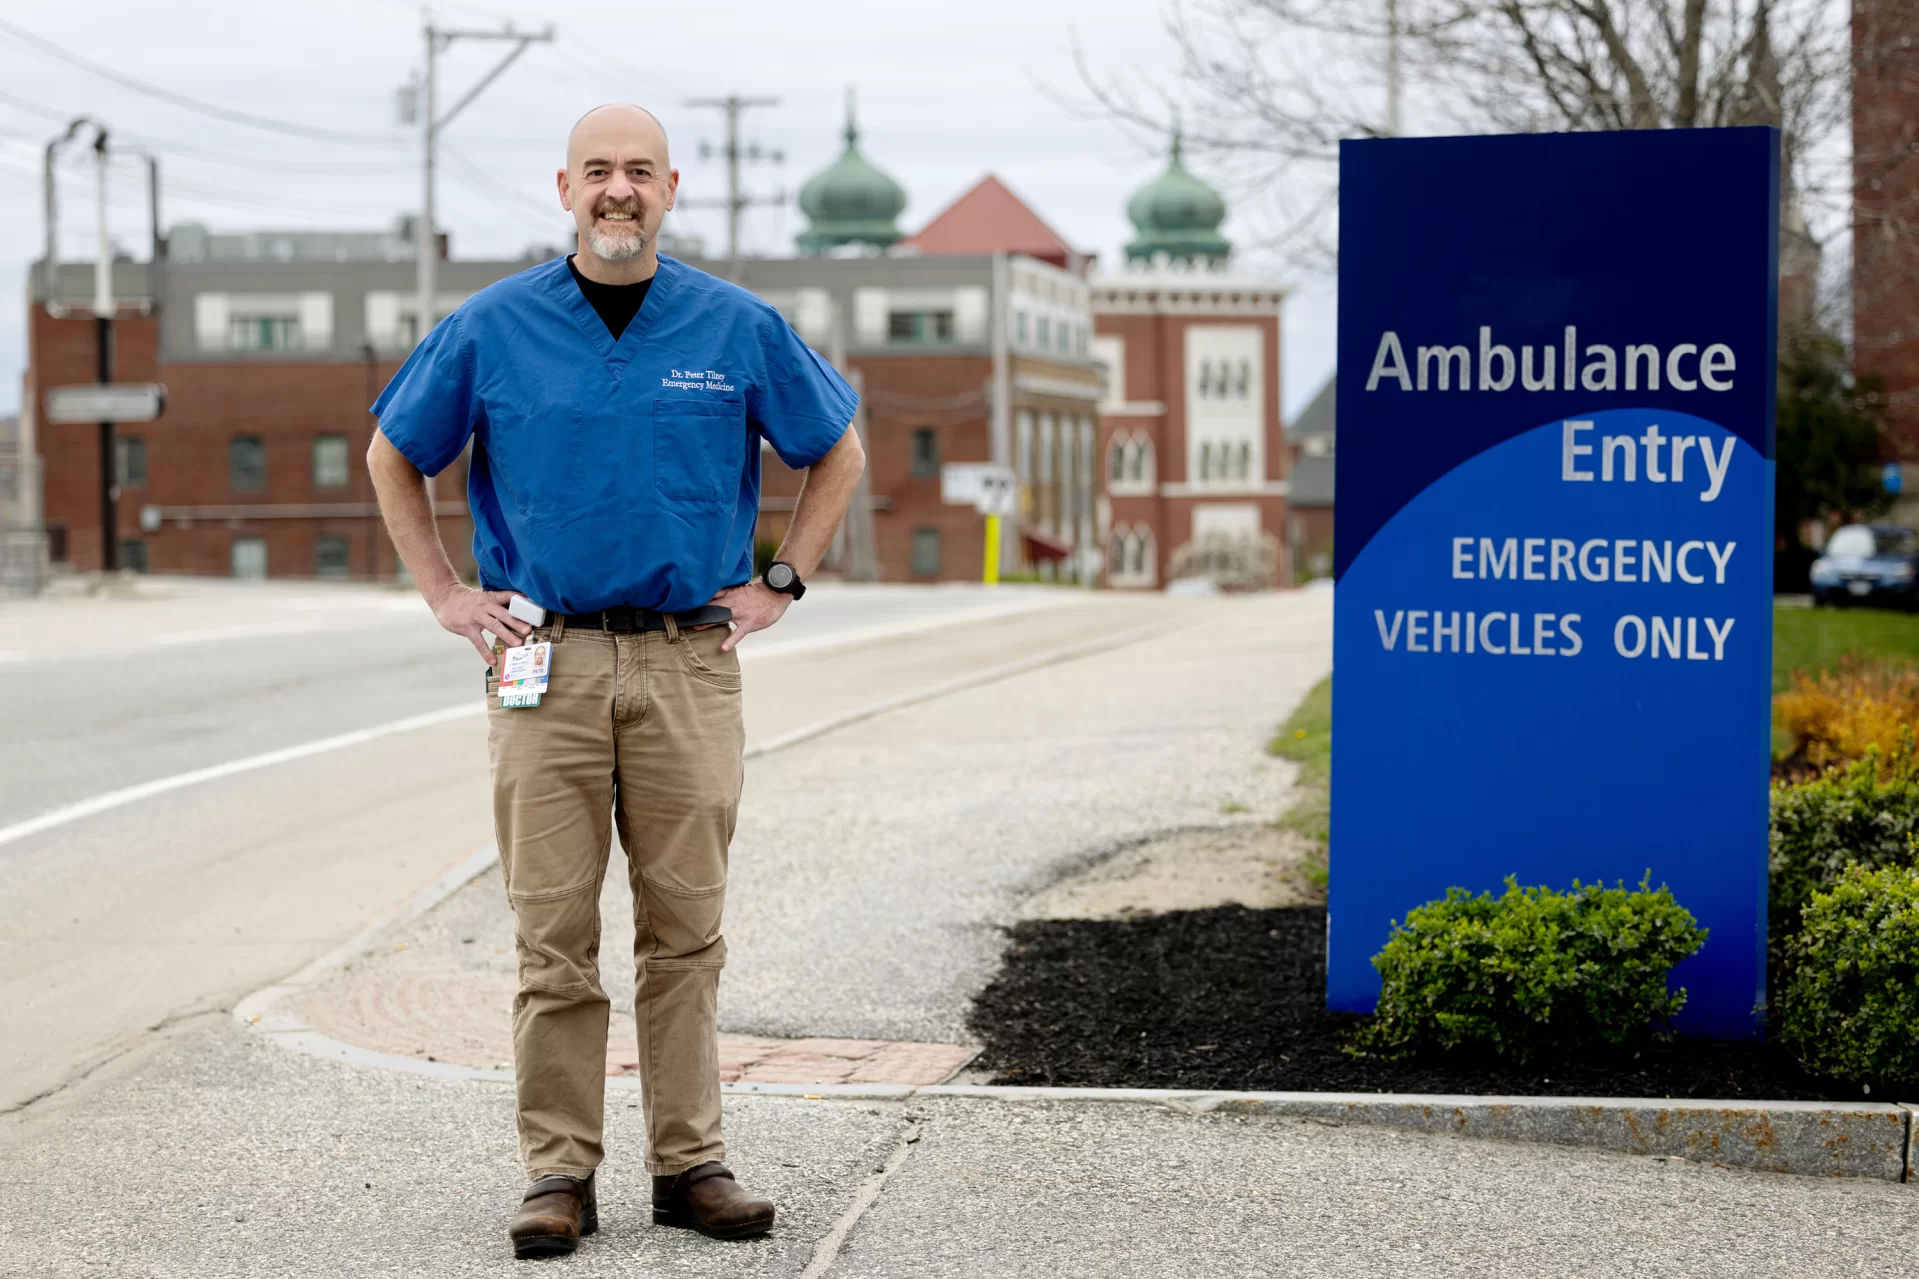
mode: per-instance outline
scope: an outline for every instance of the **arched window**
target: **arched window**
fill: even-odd
[[[1250,442],[1241,441],[1238,449],[1237,476],[1242,480],[1251,480],[1251,449]]]
[[[1115,485],[1123,485],[1130,479],[1129,466],[1132,444],[1129,436],[1116,432],[1109,445],[1109,461],[1108,472],[1110,482]]]
[[[1154,538],[1150,526],[1117,526],[1112,535],[1108,572],[1109,584],[1118,587],[1154,586],[1157,569]]]

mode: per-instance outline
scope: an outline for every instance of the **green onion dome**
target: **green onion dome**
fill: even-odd
[[[833,164],[807,181],[799,193],[799,206],[809,220],[809,228],[796,238],[801,252],[816,255],[844,244],[865,244],[883,250],[903,237],[894,223],[908,200],[903,187],[860,155],[852,95],[849,90],[844,153]]]
[[[1181,161],[1182,143],[1178,130],[1174,131],[1167,171],[1134,194],[1127,204],[1127,213],[1138,234],[1124,249],[1129,262],[1151,262],[1163,254],[1171,260],[1223,265],[1230,254],[1230,245],[1217,231],[1227,214],[1226,204],[1217,192],[1186,170]]]

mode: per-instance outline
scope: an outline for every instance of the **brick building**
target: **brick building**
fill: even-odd
[[[1230,247],[1217,231],[1227,212],[1219,196],[1184,169],[1175,138],[1168,169],[1129,200],[1128,213],[1138,233],[1121,271],[1094,273],[1092,256],[1076,251],[994,177],[983,179],[911,240],[924,253],[1013,248],[1084,278],[1093,317],[1092,351],[1103,382],[1092,446],[1099,490],[1087,523],[1073,532],[1094,554],[1084,557],[1089,576],[1114,587],[1157,587],[1179,576],[1249,579],[1221,564],[1221,558],[1265,566],[1252,576],[1275,582],[1289,580],[1286,495],[1289,458],[1280,415],[1279,324],[1284,288],[1229,268]],[[1061,426],[1042,416],[1020,423],[1015,435],[1043,442],[1038,458],[1030,460],[1022,442],[1015,452],[1023,492],[1047,481],[1045,443]],[[1043,500],[1022,501],[1022,518],[1029,530],[1052,535]]]
[[[1901,502],[1894,517],[1919,527],[1919,0],[1854,0],[1852,11],[1853,72],[1852,103],[1854,185],[1853,270],[1854,369],[1861,374],[1876,373],[1884,378],[1891,442],[1904,471]]]
[[[155,381],[167,387],[166,411],[158,421],[117,428],[119,563],[135,570],[254,577],[392,577],[401,570],[382,528],[363,457],[375,423],[366,408],[413,345],[412,265],[388,260],[304,260],[196,260],[116,264],[115,377],[122,382]],[[92,267],[66,265],[49,295],[43,272],[36,271],[29,309],[25,410],[39,422],[34,435],[43,463],[43,512],[49,560],[81,570],[98,569],[102,559],[98,434],[94,424],[46,424],[43,397],[52,388],[95,381],[95,330],[90,308]],[[436,478],[433,491],[448,548],[459,565],[471,545],[461,465]],[[474,291],[530,263],[451,263],[441,269],[443,313]]]

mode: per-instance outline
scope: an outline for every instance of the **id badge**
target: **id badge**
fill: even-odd
[[[507,648],[502,655],[498,689],[501,709],[537,707],[549,685],[552,645],[550,641]]]

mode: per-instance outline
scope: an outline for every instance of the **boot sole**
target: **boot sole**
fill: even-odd
[[[729,1240],[748,1238],[767,1233],[773,1227],[775,1215],[770,1214],[764,1218],[729,1227],[709,1227],[701,1224],[691,1217],[670,1210],[656,1207],[653,1211],[653,1219],[655,1224],[692,1230],[711,1238]]]
[[[578,1246],[578,1239],[562,1236],[533,1236],[514,1241],[514,1251],[516,1259],[540,1259],[573,1254]]]

